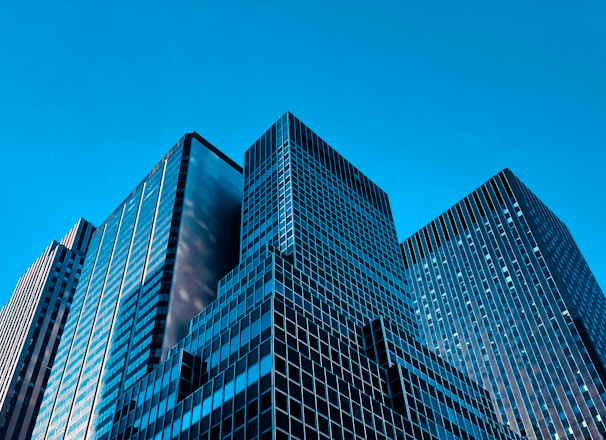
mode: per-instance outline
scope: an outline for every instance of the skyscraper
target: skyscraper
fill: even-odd
[[[187,333],[190,319],[215,299],[217,282],[237,261],[241,203],[242,169],[196,133],[185,135],[97,230],[92,238],[82,272],[82,279],[74,295],[74,300],[40,411],[33,438],[68,439],[100,438],[110,429],[115,411],[115,401],[120,392],[129,388],[164,359],[168,350]]]
[[[191,322],[189,334],[171,350],[166,362],[123,393],[114,409],[112,439],[174,438],[187,439],[264,439],[343,438],[410,439],[465,438],[508,439],[517,437],[497,422],[486,391],[418,343],[416,321],[404,275],[404,267],[386,194],[291,114],[285,114],[246,152],[242,225],[239,264],[220,281],[217,298]]]
[[[433,350],[488,389],[501,420],[508,423],[514,431],[531,438],[558,439],[605,438],[606,399],[604,366],[606,359],[606,300],[567,228],[512,172],[506,169],[497,175],[404,242],[402,249],[415,299],[415,306],[423,340]]]
[[[94,229],[91,224],[81,219],[60,242],[53,241],[19,280],[12,296],[0,312],[0,438],[13,439],[29,439],[48,379],[79,277],[90,236]]]

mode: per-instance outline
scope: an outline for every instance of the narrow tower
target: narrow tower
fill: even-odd
[[[85,253],[94,227],[82,218],[60,242],[53,241],[20,279],[9,302],[0,311],[0,438],[19,440],[30,439],[36,418],[63,331],[81,271]]]

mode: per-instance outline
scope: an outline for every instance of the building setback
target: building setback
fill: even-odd
[[[502,421],[509,424],[514,431],[530,438],[557,439],[606,438],[605,419],[606,300],[567,228],[512,172],[506,169],[401,244],[415,300],[415,306],[423,341],[434,351],[488,389]]]
[[[19,280],[11,298],[0,312],[0,438],[18,440],[31,438],[33,428],[61,336],[80,274],[88,243],[94,228],[90,223],[81,219],[60,242],[53,241]]]
[[[246,153],[243,208],[239,264],[220,281],[217,298],[191,322],[189,334],[171,350],[166,361],[119,397],[112,419],[111,439],[254,439],[352,438],[365,439],[512,439],[518,437],[498,423],[486,391],[418,343],[416,321],[405,279],[404,269],[387,195],[289,112],[280,118]]]
[[[193,133],[184,136],[97,230],[92,238],[64,333],[41,407],[33,438],[66,439],[103,438],[111,429],[118,395],[138,381],[162,361],[170,348],[187,334],[190,319],[215,299],[217,282],[237,263],[241,203],[242,169],[198,135]]]

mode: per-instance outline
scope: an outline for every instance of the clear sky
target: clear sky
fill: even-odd
[[[600,283],[606,287],[606,203],[604,173],[606,155],[606,4],[603,0],[486,2],[482,1],[311,1],[306,2],[205,0],[193,1],[0,1],[0,243],[0,305],[7,301],[19,277],[53,239],[60,239],[81,216],[99,225],[185,132],[196,131],[241,164],[245,150],[285,111],[290,110],[389,193],[401,241],[419,229],[504,167],[510,167],[569,227]]]

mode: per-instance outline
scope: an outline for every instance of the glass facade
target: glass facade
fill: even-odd
[[[188,335],[169,351],[167,361],[122,393],[115,406],[110,439],[304,439],[368,439],[513,439],[518,437],[498,422],[487,392],[418,342],[416,320],[387,195],[291,114],[285,114],[246,152],[239,265],[220,280],[216,299],[192,319]]]
[[[23,440],[31,438],[32,431],[58,347],[80,275],[87,246],[94,228],[91,224],[81,219],[60,242],[53,241],[20,279],[11,298],[0,313],[0,438]]]
[[[604,372],[606,323],[605,316],[606,298],[596,282],[566,226],[508,170],[504,170],[407,240],[401,246],[407,268],[422,338],[429,348],[488,389],[501,420],[518,433],[529,438],[552,439],[606,438],[605,376]]]
[[[103,438],[111,429],[117,396],[124,390],[129,388],[160,363],[167,344],[173,345],[184,333],[183,327],[215,297],[216,283],[237,261],[241,202],[242,169],[197,134],[193,133],[184,137],[97,230],[92,238],[70,315],[40,411],[33,438],[64,439]]]

